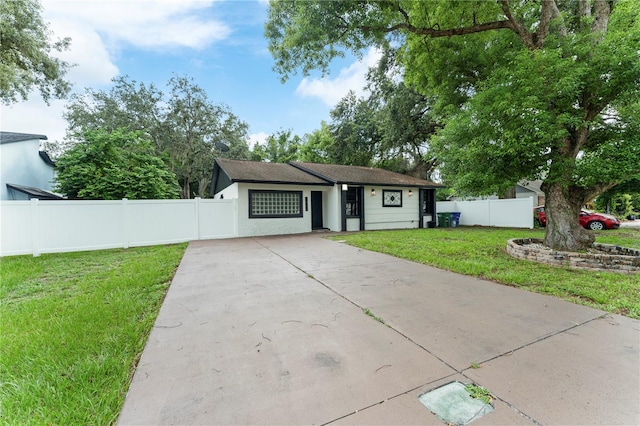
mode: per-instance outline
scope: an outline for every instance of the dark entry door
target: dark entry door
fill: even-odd
[[[312,229],[323,229],[323,216],[322,195],[322,191],[311,191],[311,213]]]

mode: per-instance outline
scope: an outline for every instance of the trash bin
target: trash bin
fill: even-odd
[[[458,227],[459,225],[461,213],[459,212],[451,212],[450,215],[451,217],[450,222],[450,226],[453,227]]]
[[[446,213],[437,213],[437,226],[440,227],[450,227],[451,225],[451,217],[449,212],[444,212]]]

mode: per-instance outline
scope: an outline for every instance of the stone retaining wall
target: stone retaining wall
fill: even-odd
[[[588,252],[583,253],[556,251],[544,246],[541,239],[510,239],[507,244],[507,252],[517,258],[531,260],[547,264],[559,266],[566,266],[577,269],[614,272],[629,273],[635,273],[640,272],[640,250],[605,244],[594,243],[593,248],[599,252]]]

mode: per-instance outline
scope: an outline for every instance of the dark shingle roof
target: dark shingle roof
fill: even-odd
[[[47,140],[47,136],[38,134],[32,134],[12,132],[0,131],[0,143],[4,144],[5,143],[19,142],[21,141],[38,139]]]
[[[41,200],[61,200],[65,199],[61,196],[52,192],[38,188],[27,186],[7,183],[6,185],[8,189],[13,189],[28,195],[31,198],[37,198]]]
[[[442,186],[442,185],[429,181],[398,173],[382,169],[366,167],[341,165],[311,163],[299,162],[292,162],[291,165],[302,170],[310,173],[334,183],[340,183],[364,185],[365,184],[371,185],[404,186],[428,187],[433,188]]]
[[[235,182],[281,184],[314,185],[329,185],[340,184],[397,186],[409,187],[432,188],[441,187],[442,185],[429,181],[377,168],[297,162],[287,163],[268,163],[243,160],[217,159],[214,167],[210,192],[212,196]]]
[[[289,183],[313,185],[328,185],[327,181],[317,177],[284,163],[269,163],[241,160],[221,159],[217,159],[216,162],[232,182],[276,183]]]

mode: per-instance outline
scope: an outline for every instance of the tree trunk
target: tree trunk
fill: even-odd
[[[570,190],[558,183],[550,183],[545,185],[545,210],[547,222],[544,244],[555,250],[566,251],[572,251],[572,252],[589,248],[595,240],[595,236],[580,225],[579,220],[579,216],[583,201],[582,196],[578,195],[571,196]]]
[[[198,183],[198,196],[201,198],[207,198],[208,194],[208,190],[210,182],[206,179],[201,179]]]
[[[187,175],[184,179],[183,188],[182,186],[181,194],[180,194],[182,199],[190,199],[190,179]]]

